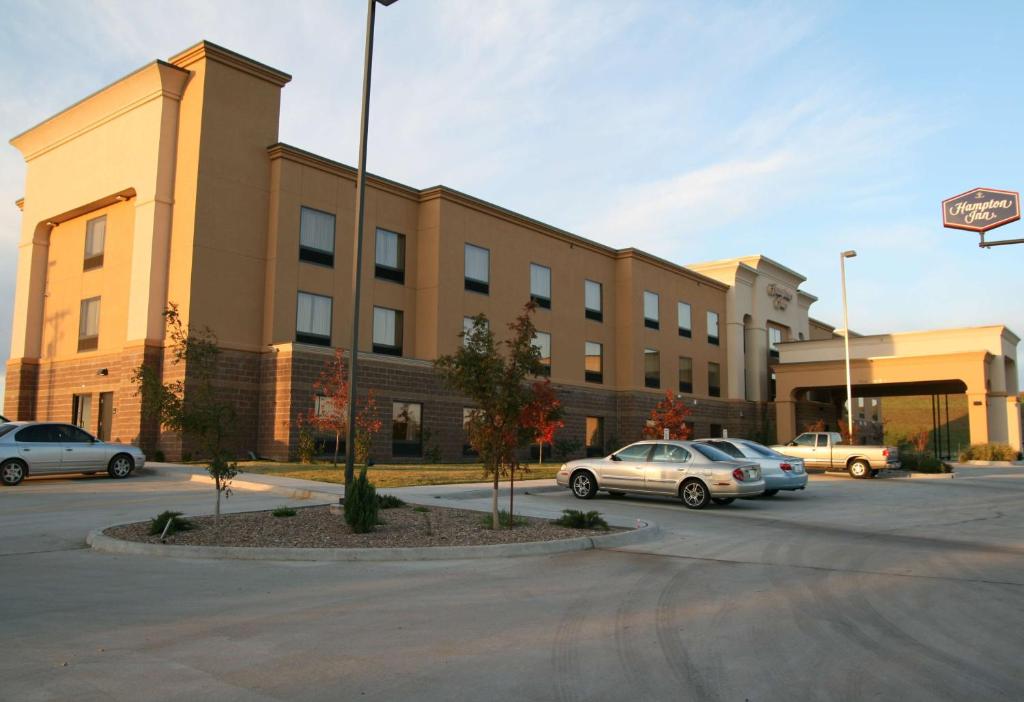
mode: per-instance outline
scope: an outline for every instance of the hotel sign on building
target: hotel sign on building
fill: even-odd
[[[943,201],[943,223],[944,227],[982,233],[1020,219],[1020,207],[1018,192],[981,188],[977,188]]]

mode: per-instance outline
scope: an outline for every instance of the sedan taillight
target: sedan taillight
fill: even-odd
[[[883,448],[882,453],[883,457],[887,457],[889,456],[889,452],[888,448]]]
[[[781,462],[780,467],[783,471],[792,471],[793,467],[790,463],[782,463]]]
[[[744,473],[743,469],[737,468],[731,473],[736,481],[740,482],[744,481]]]

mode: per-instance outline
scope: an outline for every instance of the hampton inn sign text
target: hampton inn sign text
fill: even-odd
[[[1019,193],[1010,191],[978,188],[943,201],[943,223],[945,227],[978,232],[984,232],[1020,219]]]

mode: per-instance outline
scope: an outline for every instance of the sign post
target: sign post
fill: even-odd
[[[1019,192],[983,188],[976,188],[943,201],[943,227],[976,232],[981,236],[979,246],[985,248],[1009,244],[1024,243],[1024,239],[1005,240],[992,242],[985,242],[985,232],[1021,219]]]

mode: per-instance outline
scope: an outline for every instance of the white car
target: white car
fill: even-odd
[[[570,488],[576,498],[591,499],[601,490],[614,495],[628,492],[667,495],[680,498],[688,509],[701,509],[711,501],[721,505],[730,504],[736,497],[753,497],[761,494],[766,487],[759,466],[751,460],[736,460],[712,447],[687,441],[643,441],[632,444],[608,456],[576,460],[562,465],[555,478],[558,485]]]
[[[145,455],[137,446],[104,442],[78,427],[69,424],[46,422],[9,422],[0,425],[0,477],[4,485],[14,486],[30,475],[70,473],[83,473],[90,474],[104,471],[114,478],[124,478],[145,465]]]
[[[744,439],[724,438],[697,439],[697,442],[717,448],[737,460],[751,460],[757,462],[761,469],[766,485],[764,496],[771,497],[782,491],[804,490],[808,482],[808,478],[803,459],[788,456],[756,442]]]

